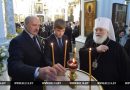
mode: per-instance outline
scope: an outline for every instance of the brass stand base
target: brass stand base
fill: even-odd
[[[70,88],[74,89],[78,86],[74,84],[69,85],[70,87]]]
[[[68,75],[68,76],[71,82],[72,80],[72,82],[75,81],[76,77],[77,79],[77,74],[74,72],[70,72]],[[70,84],[69,86],[73,89],[74,89],[78,86],[75,84]]]
[[[71,81],[75,81],[76,77],[77,79],[77,74],[74,72],[70,72],[70,74],[68,76],[70,80]]]

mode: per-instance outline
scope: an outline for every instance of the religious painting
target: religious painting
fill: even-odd
[[[126,23],[127,7],[127,5],[123,4],[115,3],[113,4],[112,17],[112,21],[116,35],[121,29],[122,31]]]
[[[74,22],[72,21],[74,21],[73,10],[73,5],[72,7],[70,3],[69,5],[68,10],[68,21]]]
[[[85,2],[84,7],[84,33],[85,31],[84,35],[86,36],[92,32],[93,31],[95,16],[96,18],[96,1],[94,0],[95,1],[91,1]]]
[[[19,22],[24,22],[25,16],[22,14],[20,14],[19,17]]]
[[[41,14],[43,13],[43,4],[41,3],[36,3],[36,13]]]
[[[45,22],[44,21],[44,16],[42,15],[37,15],[37,17],[39,17],[41,23]]]
[[[16,24],[17,22],[18,24],[19,20],[18,14],[14,14],[14,20]]]

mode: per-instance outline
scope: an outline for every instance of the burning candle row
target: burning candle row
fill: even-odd
[[[65,44],[64,57],[64,67],[66,67],[66,57],[67,47],[68,41],[66,39]],[[55,44],[51,43],[52,53],[52,64],[54,65],[55,64],[54,53],[54,45]],[[76,48],[74,48],[73,55],[75,61],[76,59]]]
[[[64,67],[66,67],[66,57],[67,45],[68,41],[66,39],[65,43],[65,47],[64,56]],[[55,44],[51,43],[52,51],[52,64],[54,65],[55,64],[54,53],[54,45]]]
[[[74,73],[76,69],[77,71],[78,65],[78,64],[76,60],[76,48],[74,48],[73,55],[73,59],[69,60],[67,63],[68,67],[71,71],[72,73],[74,70]],[[91,50],[93,49],[89,48],[89,81],[91,81],[91,75],[92,77],[91,68]],[[66,57],[67,45],[68,41],[66,39],[65,43],[65,47],[64,56],[64,67],[66,67]],[[52,60],[53,66],[55,64],[54,55],[54,47],[53,43],[51,43],[52,51]],[[89,90],[91,90],[91,85],[89,85]]]

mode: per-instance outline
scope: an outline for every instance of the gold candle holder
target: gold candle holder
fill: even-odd
[[[78,67],[78,63],[77,62],[74,58],[70,60],[67,62],[68,67],[70,71],[69,75],[68,76],[70,80],[71,81],[75,81],[75,80],[77,77],[76,71]],[[76,85],[70,85],[71,88],[76,88]]]

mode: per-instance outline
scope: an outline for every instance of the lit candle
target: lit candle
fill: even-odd
[[[91,90],[91,73],[92,75],[91,70],[91,50],[93,49],[89,48],[89,82],[90,80],[89,90]]]
[[[65,47],[64,58],[64,67],[66,67],[66,57],[67,45],[68,41],[66,39],[65,43]]]
[[[76,61],[76,46],[74,49],[74,58]]]
[[[68,67],[70,71],[69,75],[68,73],[70,80],[71,81],[75,81],[75,80],[77,77],[76,73],[75,73],[78,67],[78,65],[77,61],[73,58],[74,59],[71,59],[68,61],[67,62]]]
[[[53,67],[55,63],[54,58],[54,50],[53,43],[51,43],[52,51],[52,61]]]
[[[77,61],[73,58],[73,59],[68,61],[68,67],[71,69],[77,69],[78,67]]]

